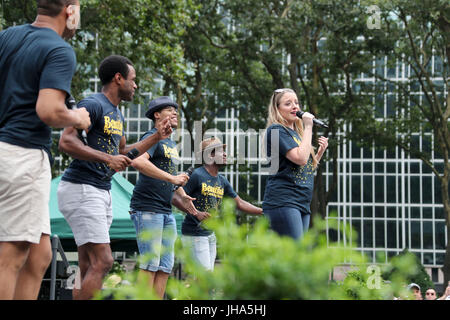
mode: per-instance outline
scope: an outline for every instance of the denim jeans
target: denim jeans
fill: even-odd
[[[302,237],[304,233],[308,230],[310,221],[310,214],[302,214],[300,210],[295,208],[285,207],[270,209],[264,209],[264,215],[268,217],[270,222],[271,229],[278,233],[280,235],[284,235],[289,236],[295,239],[298,239]]]
[[[131,218],[134,224],[136,230],[138,247],[140,255],[140,269],[153,272],[160,271],[167,273],[171,273],[174,265],[174,245],[177,237],[176,220],[173,214],[148,212],[144,211],[132,211]]]
[[[216,257],[216,237],[213,232],[210,236],[196,236],[182,235],[182,243],[184,247],[192,249],[190,250],[194,259],[197,262],[204,268],[207,270],[212,271],[214,270],[214,265]]]

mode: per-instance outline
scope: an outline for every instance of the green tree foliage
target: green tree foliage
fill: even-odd
[[[104,0],[87,0],[81,2],[81,28],[70,42],[76,51],[78,66],[73,82],[73,89],[76,99],[81,98],[84,91],[94,91],[90,86],[89,80],[97,75],[97,66],[102,59],[111,54],[119,54],[129,57],[137,68],[140,92],[153,92],[152,83],[157,74],[168,74],[177,79],[182,79],[187,68],[179,41],[180,36],[184,34],[186,28],[195,21],[198,13],[195,5],[190,0],[157,1],[151,0],[130,0],[126,1]],[[15,24],[30,23],[34,21],[36,14],[36,1],[30,1],[2,0],[2,29]]]
[[[36,1],[22,0],[2,0],[0,3],[0,31],[14,24],[21,25],[19,24],[30,23],[35,20],[36,12]]]
[[[187,69],[183,56],[183,52],[178,39],[196,16],[196,10],[191,1],[160,1],[138,0],[125,1],[103,0],[82,1],[82,27],[73,43],[76,49],[80,67],[77,76],[95,75],[98,63],[105,57],[112,54],[118,54],[126,56],[135,64],[138,76],[139,92],[153,92],[152,83],[157,74],[170,74],[177,79],[182,78]],[[79,88],[86,88],[86,79],[79,79],[83,82]]]
[[[402,261],[406,256],[410,261],[409,267],[414,268],[414,271],[410,273],[408,277],[404,280],[408,283],[405,284],[414,283],[419,284],[423,296],[428,288],[434,288],[434,284],[431,280],[423,265],[421,263],[419,258],[414,254],[405,249],[397,256],[391,259],[392,263],[389,267],[384,270],[383,277],[388,280],[392,279],[394,274],[400,269],[398,268],[403,268],[406,266],[401,266]]]
[[[382,13],[380,27],[367,33],[369,37],[378,37],[388,45],[388,53],[384,55],[377,54],[377,68],[387,66],[391,74],[386,75],[377,71],[369,73],[376,78],[374,93],[384,95],[391,92],[393,100],[386,118],[379,107],[382,103],[377,95],[375,109],[369,109],[353,122],[354,133],[351,137],[369,147],[373,143],[382,148],[400,147],[409,156],[422,160],[423,164],[433,173],[439,182],[441,196],[447,223],[447,234],[450,238],[450,196],[449,190],[450,176],[449,156],[450,152],[450,99],[449,92],[450,30],[450,2],[441,0],[413,1],[402,0],[388,1],[366,1],[378,6]],[[450,278],[450,239],[448,237],[444,269],[445,284]],[[405,66],[398,69],[398,80],[395,76],[395,66],[400,64]],[[432,156],[443,159],[443,164],[434,162]],[[374,120],[381,117],[385,119],[381,121]],[[420,137],[422,145],[418,142]]]

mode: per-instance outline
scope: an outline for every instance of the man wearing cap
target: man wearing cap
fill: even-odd
[[[184,187],[184,191],[190,196],[194,198],[194,205],[199,212],[208,212],[219,207],[225,195],[234,199],[236,203],[237,209],[250,214],[262,215],[262,209],[251,204],[238,196],[228,181],[223,175],[219,174],[219,170],[226,165],[227,158],[225,150],[226,145],[222,143],[220,139],[213,137],[202,141],[200,147],[204,164],[202,167],[196,169],[187,183]],[[216,238],[214,232],[205,228],[202,224],[203,220],[207,219],[210,215],[199,215],[195,216],[191,215],[186,215],[182,225],[182,241],[183,245],[191,249],[193,257],[204,269],[213,271],[216,257]],[[173,204],[183,211],[186,211],[179,196],[175,195],[173,199]]]
[[[423,300],[422,294],[421,293],[421,289],[419,285],[415,283],[410,283],[407,288],[413,293],[413,296],[414,300]]]
[[[109,229],[112,223],[111,177],[110,172],[123,170],[132,163],[126,155],[131,149],[137,149],[139,156],[154,144],[170,135],[172,131],[168,119],[160,123],[157,130],[145,139],[132,145],[126,145],[123,127],[124,118],[118,106],[121,101],[132,101],[136,88],[136,72],[130,60],[122,56],[113,55],[104,59],[100,64],[98,73],[103,86],[101,92],[82,100],[78,105],[88,110],[92,124],[87,131],[87,146],[78,138],[76,129],[70,128],[65,129],[60,139],[59,146],[60,150],[75,158],[64,173],[57,191],[59,209],[71,228],[77,245],[81,280],[80,284],[76,283],[73,292],[73,298],[83,300],[92,298],[96,290],[101,290],[103,279],[113,265],[113,259],[110,246]]]
[[[168,137],[151,147],[141,156],[133,160],[131,165],[139,171],[139,177],[133,192],[130,207],[131,218],[135,226],[139,251],[141,256],[139,277],[148,283],[158,296],[162,299],[164,295],[166,284],[174,264],[174,244],[177,236],[176,221],[172,213],[171,203],[174,185],[183,186],[189,179],[187,174],[177,174],[176,166],[180,161],[175,142]],[[151,101],[146,116],[154,122],[155,126],[159,126],[161,122],[168,118],[173,129],[178,127],[178,105],[168,97],[164,96]],[[182,188],[178,188],[180,194],[189,208],[188,202],[192,202],[192,198],[186,196]],[[156,129],[152,129],[143,135],[142,140],[154,133]],[[195,208],[191,205],[191,213],[196,215]]]

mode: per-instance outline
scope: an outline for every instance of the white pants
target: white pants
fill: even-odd
[[[196,262],[197,262],[207,270],[212,271],[214,270],[214,265],[216,257],[217,252],[216,247],[216,237],[213,232],[210,236],[195,236],[183,235],[182,240],[183,246],[191,249],[192,255]]]

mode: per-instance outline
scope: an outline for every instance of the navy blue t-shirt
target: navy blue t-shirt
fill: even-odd
[[[168,182],[150,177],[140,173],[132,195],[130,206],[132,210],[147,211],[157,213],[172,213],[172,208],[171,204],[173,193],[173,184]],[[149,160],[158,168],[173,175],[177,174],[176,165],[180,163],[180,160],[176,146],[176,143],[169,138],[157,142],[147,152],[150,156]],[[142,140],[156,132],[156,128],[154,128],[148,132],[140,139]]]
[[[265,190],[263,205],[263,210],[284,207],[288,207],[297,208],[303,212],[310,213],[310,203],[312,199],[314,180],[314,169],[311,156],[309,158],[307,164],[303,166],[297,165],[285,157],[288,151],[299,146],[301,142],[301,139],[297,132],[289,128],[284,127],[278,124],[273,124],[266,131],[266,148],[268,156],[271,157],[272,137],[273,132],[276,137],[275,130],[278,130],[278,135],[279,155],[272,155],[279,158],[279,167],[276,174],[269,176]]]
[[[230,197],[234,199],[238,196],[227,179],[223,176],[219,174],[215,177],[210,175],[206,169],[202,166],[194,171],[188,182],[183,188],[188,195],[197,199],[192,202],[198,211],[208,212],[212,209],[217,209],[221,205],[223,197],[226,196]],[[207,236],[213,233],[212,231],[205,228],[201,225],[199,220],[190,214],[187,214],[182,224],[182,235],[199,236]]]
[[[91,124],[87,136],[88,145],[92,148],[112,155],[119,155],[119,150],[120,142],[124,134],[123,126],[124,118],[119,108],[112,104],[103,93],[97,93],[79,102],[78,107],[85,107],[90,114]],[[111,190],[111,179],[102,179],[110,169],[105,163],[93,162],[76,159],[75,158],[64,173],[62,180],[74,183],[83,184],[88,184],[101,189],[107,190]]]
[[[50,151],[52,142],[51,137],[51,128],[41,121],[36,112],[36,104],[40,89],[58,89],[70,93],[71,82],[76,66],[76,58],[73,49],[54,31],[48,28],[40,28],[29,25],[12,27],[0,32],[0,141],[26,148],[43,149],[49,154],[49,159],[52,159]]]

